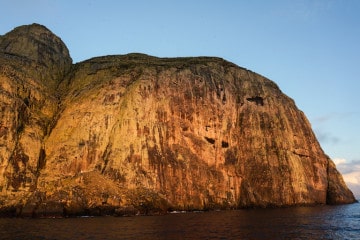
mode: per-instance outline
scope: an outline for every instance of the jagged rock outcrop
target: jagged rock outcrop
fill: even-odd
[[[10,215],[37,216],[83,214],[126,214],[164,212],[173,209],[180,210],[304,205],[329,203],[334,204],[355,202],[354,196],[346,186],[335,166],[321,148],[304,114],[298,110],[293,100],[283,94],[275,83],[255,73],[218,58],[158,58],[140,54],[98,57],[73,65],[67,49],[61,40],[41,25],[31,25],[18,28],[0,38],[1,62],[0,108],[0,197],[1,211]]]

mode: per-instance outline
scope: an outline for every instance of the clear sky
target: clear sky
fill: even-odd
[[[348,183],[360,186],[360,80],[360,0],[193,0],[97,0],[0,0],[0,34],[4,34],[17,26],[36,22],[46,26],[63,40],[68,47],[74,62],[78,62],[97,56],[138,52],[161,57],[196,56],[218,56],[263,75],[276,82],[285,94],[294,99],[297,105],[307,116],[324,150],[337,164]]]

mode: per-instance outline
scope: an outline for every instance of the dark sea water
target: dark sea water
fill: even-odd
[[[4,218],[0,219],[0,239],[360,239],[360,203],[350,205],[332,206],[301,207],[278,209],[258,209],[223,211],[187,213],[175,213],[159,216],[107,217],[89,217],[50,219],[34,219]]]

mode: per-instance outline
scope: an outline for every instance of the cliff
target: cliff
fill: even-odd
[[[19,27],[0,37],[0,210],[4,215],[40,216],[91,214],[115,214],[119,215],[159,213],[174,210],[231,209],[249,207],[275,207],[299,205],[352,203],[355,199],[333,163],[321,148],[306,117],[296,106],[293,100],[283,94],[276,84],[262,76],[219,58],[206,57],[188,58],[160,58],[139,54],[98,57],[73,65],[67,48],[63,42],[46,28],[37,24]]]

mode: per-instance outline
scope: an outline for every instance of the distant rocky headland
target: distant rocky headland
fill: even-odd
[[[68,49],[62,40],[41,24],[33,24],[18,27],[0,38],[0,216],[45,217],[49,216],[154,214],[177,210],[235,209],[253,207],[277,207],[303,205],[354,203],[355,199],[332,161],[323,151],[317,140],[305,115],[296,106],[293,100],[284,94],[275,83],[264,77],[220,58],[208,57],[180,58],[159,58],[141,54],[133,54],[96,57],[73,65]]]

